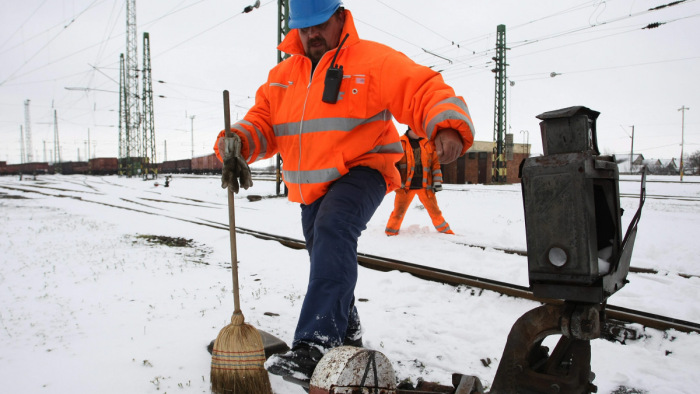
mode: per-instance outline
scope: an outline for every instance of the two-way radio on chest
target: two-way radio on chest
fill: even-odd
[[[322,101],[326,103],[333,104],[337,103],[340,86],[343,78],[343,66],[335,63],[339,52],[344,43],[349,36],[347,33],[339,45],[327,71],[324,82],[324,89],[322,97]]]

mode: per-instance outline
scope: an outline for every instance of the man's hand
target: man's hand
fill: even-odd
[[[432,188],[434,193],[436,193],[443,190],[442,185],[441,183],[435,183]]]
[[[239,184],[243,189],[247,189],[253,184],[249,167],[245,160],[241,156],[240,152],[241,148],[241,141],[239,135],[233,134],[230,136],[220,138],[218,144],[219,151],[224,159],[222,171],[222,188],[228,188],[234,193],[239,193]]]
[[[439,160],[441,164],[447,164],[456,160],[462,152],[463,146],[462,139],[458,131],[451,129],[439,129],[434,142]]]

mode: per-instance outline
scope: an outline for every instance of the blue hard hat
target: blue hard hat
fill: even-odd
[[[290,0],[290,12],[288,24],[290,29],[305,28],[321,24],[327,21],[342,4],[342,0]]]

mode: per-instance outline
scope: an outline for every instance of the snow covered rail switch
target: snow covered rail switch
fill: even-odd
[[[358,393],[396,394],[395,374],[390,362],[382,353],[369,349],[346,346],[331,349],[320,361],[313,373],[309,386],[309,394],[352,394]]]

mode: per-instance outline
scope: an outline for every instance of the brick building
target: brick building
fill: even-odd
[[[443,174],[443,182],[447,184],[492,184],[492,173],[494,142],[475,141],[472,147],[462,156],[452,163],[442,165],[441,167]],[[513,148],[512,158],[506,161],[506,183],[520,183],[520,179],[518,176],[519,167],[521,162],[528,157],[529,145],[514,143]]]

